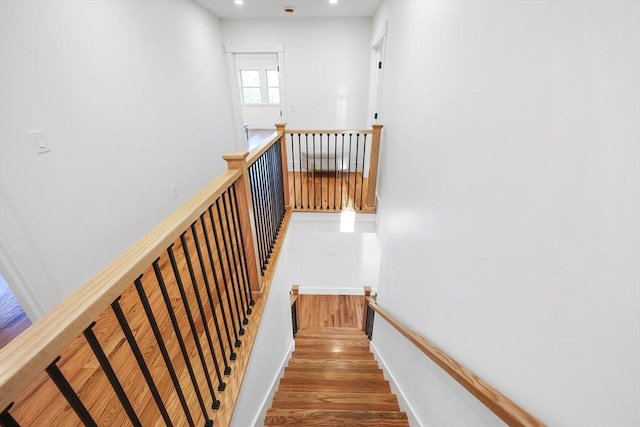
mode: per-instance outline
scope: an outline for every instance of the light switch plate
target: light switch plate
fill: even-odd
[[[40,130],[27,131],[30,138],[31,143],[33,147],[37,154],[45,153],[50,151],[50,149],[46,143],[44,137],[44,131]]]

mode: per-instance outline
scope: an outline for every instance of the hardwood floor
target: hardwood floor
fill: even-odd
[[[326,327],[335,328],[357,328],[362,330],[363,322],[364,297],[359,295],[316,295],[302,294],[298,296],[299,329]]]
[[[351,327],[305,327],[299,331],[296,337],[296,348],[280,383],[272,404],[266,415],[265,425],[327,426],[332,425],[367,426],[409,426],[406,414],[400,411],[396,396],[391,393],[390,387],[369,350],[369,342],[362,330]],[[335,296],[326,296],[335,301],[341,300]]]
[[[363,173],[334,172],[290,171],[288,179],[292,207],[298,211],[313,210],[338,211],[345,207],[349,207],[358,210],[366,208],[366,200],[368,189],[368,177],[363,177]]]
[[[249,129],[247,132],[247,150],[250,151],[255,147],[260,144],[271,139],[274,135],[274,132],[276,132],[275,128],[271,129]]]
[[[31,325],[31,322],[2,276],[0,276],[0,349],[4,347],[12,340]]]

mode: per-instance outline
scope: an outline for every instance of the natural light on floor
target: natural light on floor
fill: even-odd
[[[340,218],[340,232],[354,232],[355,224],[355,211],[351,208],[346,208],[341,211]]]

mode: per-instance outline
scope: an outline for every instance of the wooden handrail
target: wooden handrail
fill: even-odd
[[[89,281],[55,307],[48,313],[0,351],[0,410],[6,408],[21,391],[26,387],[59,355],[70,345],[97,316],[101,313],[173,242],[177,239],[184,230],[198,218],[200,214],[237,180],[242,174],[238,171],[225,171],[162,222],[130,247]]]
[[[473,395],[489,409],[510,426],[542,427],[546,425],[487,383],[436,346],[403,324],[391,314],[382,308],[370,297],[366,297],[367,305],[377,313],[439,366]]]
[[[274,132],[269,139],[265,140],[252,149],[246,159],[247,165],[248,166],[252,165],[255,161],[267,151],[275,142],[279,140],[282,135],[275,131]]]
[[[337,134],[341,135],[342,134],[373,134],[373,129],[355,130],[351,129],[345,130],[310,130],[306,129],[298,130],[290,130],[288,129],[284,132],[287,134]]]

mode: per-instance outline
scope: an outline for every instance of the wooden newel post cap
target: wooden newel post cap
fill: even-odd
[[[244,160],[249,154],[249,152],[245,151],[239,152],[241,151],[238,151],[234,152],[229,152],[223,155],[224,160],[230,162],[228,161]]]
[[[372,124],[372,128],[376,129],[377,130],[378,130],[384,127],[384,125],[380,124]]]

